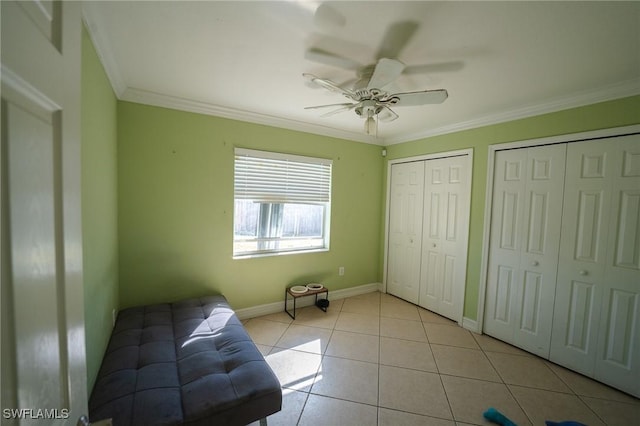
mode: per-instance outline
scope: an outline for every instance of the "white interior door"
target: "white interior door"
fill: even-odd
[[[566,144],[502,151],[496,152],[487,289],[485,328],[487,333],[544,357],[549,356],[559,248],[560,222],[562,207]]]
[[[640,134],[616,138],[612,143],[615,147],[612,164],[612,184],[607,251],[602,288],[603,305],[599,329],[595,373],[594,377],[640,397]]]
[[[638,396],[640,389],[640,306],[640,135],[628,136],[569,144],[563,223],[560,262],[556,295],[551,355],[551,360]]]
[[[425,161],[425,174],[421,274],[419,305],[458,322],[462,321],[466,275],[467,245],[470,199],[469,173],[471,168],[469,155],[458,156]]]
[[[595,365],[598,328],[602,302],[607,241],[611,212],[611,190],[614,168],[614,145],[600,140],[572,143],[568,145],[564,206],[562,222],[567,225],[562,227],[560,257],[555,303],[552,342],[549,359],[592,377]]]
[[[417,304],[419,297],[422,226],[423,191],[424,181],[424,161],[393,164],[391,168],[391,178],[389,228],[388,268],[387,273],[387,291],[392,294],[411,302]]]
[[[2,51],[2,113],[1,163],[2,195],[2,359],[2,409],[14,409],[7,418],[3,410],[3,424],[44,424],[70,424],[74,424],[87,410],[82,278],[82,250],[80,204],[80,90],[81,15],[79,2],[19,2],[1,1]]]

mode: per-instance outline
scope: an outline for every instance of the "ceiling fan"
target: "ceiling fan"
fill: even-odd
[[[370,135],[377,133],[377,123],[375,118],[383,122],[390,122],[400,117],[389,107],[394,106],[412,106],[443,103],[449,95],[445,89],[428,90],[398,93],[389,93],[383,88],[396,80],[401,74],[412,74],[425,72],[461,69],[462,63],[458,61],[444,63],[407,66],[396,58],[418,28],[418,23],[411,21],[403,21],[392,24],[388,29],[376,56],[377,61],[373,64],[364,66],[355,61],[319,48],[310,48],[306,53],[306,58],[313,61],[356,71],[358,78],[352,88],[342,87],[334,82],[308,73],[302,75],[312,83],[329,90],[344,95],[352,102],[305,107],[305,109],[337,108],[322,115],[324,117],[331,116],[340,112],[354,110],[358,116],[365,119],[365,133]]]

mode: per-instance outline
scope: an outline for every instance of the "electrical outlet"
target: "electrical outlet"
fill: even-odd
[[[339,268],[339,272],[338,270],[339,276],[344,276],[345,270],[346,269],[342,266],[340,267]]]

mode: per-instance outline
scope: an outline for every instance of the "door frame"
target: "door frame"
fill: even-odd
[[[540,138],[489,145],[488,151],[484,217],[480,278],[478,293],[477,320],[477,333],[484,333],[484,313],[486,301],[486,292],[489,256],[489,248],[491,229],[491,216],[492,210],[495,160],[495,156],[498,151],[574,142],[598,139],[606,140],[608,138],[640,133],[640,124],[583,132]]]
[[[383,270],[382,285],[381,292],[387,293],[388,254],[389,246],[389,231],[390,209],[391,171],[392,165],[397,164],[454,157],[469,156],[470,166],[469,172],[467,175],[467,183],[471,192],[473,168],[473,148],[459,150],[426,154],[415,156],[399,158],[387,161],[386,191],[385,210],[384,237]],[[468,258],[469,230],[467,229],[465,245],[467,245],[467,262]],[[458,319],[458,324],[463,324],[464,306],[463,306],[461,318]],[[470,221],[470,207],[467,219],[467,228],[469,227]],[[466,288],[466,272],[465,274],[465,290]],[[461,302],[464,304],[464,295]]]

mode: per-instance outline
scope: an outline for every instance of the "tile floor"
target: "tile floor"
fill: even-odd
[[[489,407],[495,407],[518,425],[544,425],[545,420],[574,420],[591,426],[602,425],[640,426],[640,400],[596,382],[487,336],[471,333],[451,321],[392,296],[376,292],[341,300],[333,300],[326,314],[314,306],[298,309],[295,322],[284,312],[246,320],[245,327],[278,377],[283,387],[283,410],[267,418],[269,425],[353,425],[396,426],[407,425],[448,426],[493,424],[484,420],[482,413]]]

